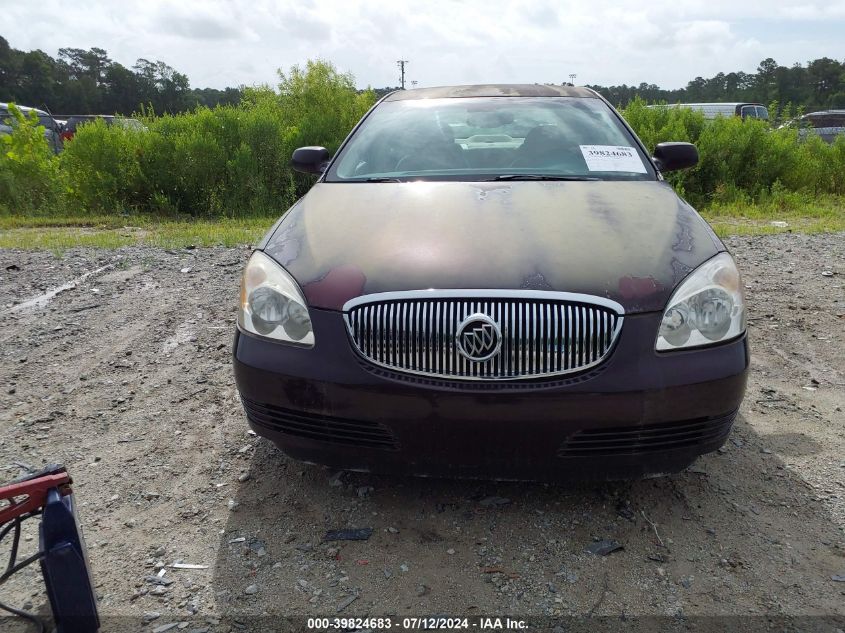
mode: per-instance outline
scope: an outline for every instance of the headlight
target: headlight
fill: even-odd
[[[664,312],[655,347],[659,351],[704,346],[732,339],[742,334],[746,328],[743,284],[738,269],[729,253],[721,253],[703,264],[685,279],[673,294]]]
[[[290,275],[272,259],[260,251],[255,251],[251,257],[245,269],[241,283],[241,298],[238,316],[238,324],[242,330],[267,338],[310,347],[314,345],[312,326],[306,303],[296,283]]]

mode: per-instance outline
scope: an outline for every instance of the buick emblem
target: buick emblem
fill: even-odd
[[[500,349],[502,336],[498,324],[486,315],[481,313],[469,315],[459,326],[456,335],[456,345],[459,352],[466,358],[471,361],[479,362],[488,360],[498,353]]]

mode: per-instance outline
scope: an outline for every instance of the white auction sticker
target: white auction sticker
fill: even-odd
[[[646,173],[646,169],[640,157],[633,147],[623,146],[591,145],[579,145],[582,154],[590,171]]]

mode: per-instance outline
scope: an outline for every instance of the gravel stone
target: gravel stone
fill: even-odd
[[[791,233],[726,239],[746,281],[750,365],[746,396],[723,454],[706,454],[685,472],[644,481],[561,485],[383,477],[298,463],[249,431],[232,375],[231,348],[235,325],[231,305],[250,248],[163,249],[148,247],[51,251],[0,250],[0,272],[15,263],[0,284],[0,395],[0,479],[9,480],[48,463],[63,463],[70,473],[103,615],[161,613],[155,623],[183,619],[193,628],[239,633],[238,613],[273,614],[303,578],[311,584],[290,607],[300,614],[329,614],[351,596],[360,596],[348,614],[414,614],[424,600],[432,613],[509,613],[563,623],[573,616],[618,617],[621,612],[672,617],[676,614],[841,613],[845,548],[845,442],[841,422],[845,399],[845,295],[845,233],[806,235]],[[8,314],[4,309],[106,264],[113,266],[37,309]],[[16,579],[2,586],[4,603],[43,607],[43,594]],[[371,525],[379,532],[366,541],[321,544],[325,530]],[[595,535],[624,543],[626,552],[604,558],[583,552]],[[210,566],[205,570],[167,570],[168,587],[144,579],[177,558]],[[504,205],[517,187],[489,188],[484,206]],[[283,224],[277,232],[290,231],[286,256],[296,258],[303,229]],[[289,394],[313,404],[322,396],[305,389]],[[609,240],[624,235],[625,217],[608,232]],[[251,537],[266,543],[264,557],[246,544]],[[670,245],[686,240],[682,224],[677,235],[665,235]],[[521,392],[529,409],[542,394]],[[432,589],[426,598],[415,596],[420,584]],[[241,504],[237,512],[228,511],[229,499]],[[192,617],[193,604],[209,611]],[[254,594],[243,593],[250,583],[261,589]],[[359,488],[378,489],[359,499]],[[478,402],[493,395],[478,390]]]

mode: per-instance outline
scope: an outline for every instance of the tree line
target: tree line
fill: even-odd
[[[130,114],[144,107],[159,113],[167,112],[174,113],[190,110],[199,105],[238,104],[242,95],[242,88],[211,89],[192,89],[187,76],[161,61],[152,61],[140,58],[130,69],[110,59],[104,49],[95,47],[88,50],[73,48],[60,48],[56,59],[41,50],[22,51],[10,47],[7,40],[0,35],[0,101],[49,109],[52,113],[71,114]]]
[[[128,114],[150,106],[157,113],[178,113],[192,110],[199,105],[208,106],[238,104],[244,96],[244,87],[220,89],[191,89],[188,77],[163,62],[140,58],[130,69],[110,59],[104,49],[60,48],[56,59],[41,50],[22,51],[11,48],[6,40],[0,35],[0,101],[14,101],[21,104],[48,108],[55,113],[111,113]],[[615,105],[624,107],[637,98],[652,102],[750,101],[768,104],[774,101],[806,110],[845,108],[845,63],[823,56],[804,65],[780,66],[772,57],[761,61],[755,73],[736,72],[720,73],[708,79],[696,77],[683,88],[668,91],[654,84],[608,86],[590,85]],[[377,97],[390,92],[393,88],[374,89]]]
[[[806,111],[845,108],[845,62],[825,57],[808,62],[805,66],[797,62],[789,67],[780,65],[771,57],[760,62],[756,73],[735,72],[725,73],[721,72],[708,79],[697,77],[688,83],[684,89],[666,90],[654,84],[642,83],[638,85],[604,86],[589,86],[599,92],[615,105],[626,106],[637,97],[650,102],[664,101],[668,103],[721,102],[756,102],[768,105],[774,101],[782,105],[789,104]]]

